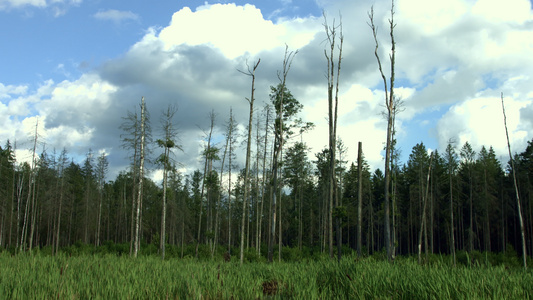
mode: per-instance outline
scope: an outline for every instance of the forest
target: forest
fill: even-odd
[[[394,254],[399,255],[417,254],[419,239],[423,240],[422,247],[424,252],[448,254],[458,250],[499,252],[514,248],[521,254],[520,230],[510,165],[502,165],[491,146],[475,150],[468,142],[460,147],[451,143],[441,152],[436,150],[430,154],[422,142],[412,148],[407,162],[399,164],[393,150],[391,192],[391,225]],[[17,163],[12,146],[8,140],[0,154],[0,246],[13,251],[30,251],[34,248],[51,248],[52,253],[77,242],[98,246],[105,243],[132,244],[134,239],[135,209],[139,189],[138,154],[131,148],[132,168],[122,172],[113,180],[105,181],[108,163],[105,154],[97,157],[90,151],[82,165],[77,164],[70,159],[66,148],[60,153],[41,152],[34,160],[35,165]],[[165,236],[166,243],[180,247],[197,243],[227,249],[238,246],[244,228],[244,248],[252,248],[265,257],[271,228],[272,172],[269,156],[270,124],[261,127],[265,132],[256,131],[256,150],[252,156],[249,197],[244,207],[245,222],[242,226],[245,169],[234,168],[231,161],[235,154],[235,123],[227,122],[227,141],[223,147],[217,148],[206,144],[204,155],[206,168],[186,176],[169,166],[165,191],[160,183],[145,177],[142,186],[140,237],[142,243],[159,245],[161,236]],[[278,207],[278,231],[274,243],[308,252],[329,252],[328,213],[331,209],[327,203],[329,158],[327,149],[311,156],[303,142],[293,142],[284,152],[280,171]],[[371,171],[363,156],[359,164],[343,156],[343,147],[340,141],[335,165],[340,206],[333,208],[342,225],[333,229],[333,235],[339,230],[342,246],[358,250],[358,238],[362,243],[361,254],[366,255],[384,249],[384,190],[384,175],[382,170]],[[518,187],[524,215],[528,251],[532,250],[533,210],[531,195],[533,168],[533,140],[524,151],[514,156]],[[125,116],[125,143],[135,146],[137,139],[132,131],[137,122]],[[166,143],[149,139],[149,147],[161,144],[169,149],[176,146],[169,139]],[[164,235],[162,227],[163,198],[166,197],[166,218]],[[163,154],[148,165],[153,168],[165,161]],[[358,214],[358,193],[362,196],[362,214]],[[287,92],[286,98],[298,108],[297,101]],[[262,121],[268,123],[270,111],[266,109]],[[357,235],[359,215],[362,223],[361,236]],[[420,219],[426,207],[426,220]]]
[[[242,264],[245,254],[264,258],[270,261],[324,254],[340,260],[343,253],[356,252],[360,257],[381,253],[389,260],[402,256],[440,254],[452,256],[455,265],[457,252],[476,253],[508,253],[526,258],[533,250],[533,207],[531,178],[533,174],[533,140],[529,142],[527,148],[507,162],[499,161],[491,144],[474,150],[468,141],[461,145],[450,141],[445,149],[429,151],[422,141],[413,147],[406,162],[399,161],[401,149],[396,149],[394,119],[401,110],[401,100],[394,93],[395,28],[393,3],[390,22],[391,49],[390,56],[391,74],[387,77],[382,69],[372,9],[369,13],[369,23],[376,43],[375,54],[384,85],[387,128],[383,169],[371,170],[364,157],[363,144],[359,143],[358,159],[348,157],[341,137],[336,135],[339,85],[343,44],[342,23],[329,25],[325,16],[326,47],[324,51],[327,67],[329,146],[317,153],[311,153],[301,136],[315,125],[298,117],[304,105],[291,94],[288,77],[292,62],[299,52],[286,49],[278,84],[271,85],[268,104],[259,109],[255,106],[255,72],[260,66],[260,58],[240,72],[251,80],[251,94],[246,98],[250,113],[246,132],[240,131],[231,112],[229,119],[223,121],[224,134],[216,142],[213,134],[217,113],[212,110],[209,115],[211,127],[205,131],[201,160],[203,167],[189,174],[182,173],[180,162],[175,160],[175,151],[182,151],[176,123],[177,106],[171,104],[154,122],[146,108],[145,99],[122,116],[120,139],[129,156],[130,166],[110,181],[106,153],[98,154],[89,149],[83,163],[77,163],[69,156],[68,149],[39,151],[39,135],[36,124],[32,142],[32,160],[23,162],[17,159],[14,145],[8,140],[0,149],[0,247],[13,253],[30,252],[36,249],[54,254],[81,246],[97,249],[106,247],[119,254],[137,257],[138,252],[161,255],[164,260],[167,248],[171,257],[206,257],[224,254],[228,259],[238,255]],[[148,173],[162,171],[163,182],[155,182]],[[245,165],[237,164],[237,154],[242,155],[246,153]]]

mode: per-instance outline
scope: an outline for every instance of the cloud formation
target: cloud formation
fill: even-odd
[[[135,21],[139,20],[139,16],[136,14],[130,11],[122,11],[113,9],[109,9],[107,10],[102,10],[94,14],[93,17],[100,20],[107,20],[112,21],[116,23],[119,23],[130,20]]]
[[[53,12],[55,17],[61,16],[66,13],[68,7],[73,6],[77,6],[81,4],[83,0],[0,0],[0,10],[21,9],[29,7],[42,8],[50,8]]]
[[[82,156],[89,149],[109,153],[113,172],[125,169],[128,163],[120,142],[122,116],[138,108],[141,96],[145,96],[152,119],[153,135],[158,136],[159,116],[168,104],[178,104],[177,122],[184,151],[176,154],[176,159],[191,170],[198,167],[204,131],[208,129],[208,113],[212,110],[217,113],[216,128],[217,141],[222,141],[223,127],[231,106],[242,129],[247,123],[250,80],[239,72],[261,57],[256,84],[256,118],[263,104],[269,101],[269,86],[278,84],[277,72],[281,67],[285,45],[298,51],[286,84],[293,94],[304,106],[302,119],[315,123],[316,128],[302,137],[311,148],[310,158],[327,145],[327,106],[326,67],[323,19],[319,17],[267,20],[255,5],[206,4],[196,8],[185,7],[174,13],[166,26],[148,28],[145,34],[122,55],[107,61],[79,78],[60,82],[44,81],[38,89],[32,90],[26,85],[0,85],[0,113],[1,139],[20,137],[31,131],[38,115],[48,147],[63,148]],[[444,149],[451,138],[462,144],[468,140],[477,151],[482,145],[493,146],[498,154],[505,154],[499,94],[504,91],[513,151],[520,151],[533,136],[533,98],[532,83],[533,15],[529,0],[511,0],[495,14],[496,1],[480,0],[476,2],[457,0],[434,3],[418,0],[397,1],[395,20],[397,49],[396,94],[402,97],[405,110],[397,116],[398,143],[406,157],[414,145],[404,141],[423,142],[431,148]],[[326,10],[329,22],[341,20],[335,13],[341,10],[345,38],[340,83],[339,136],[348,148],[347,159],[355,161],[358,141],[362,141],[366,158],[373,168],[382,168],[386,125],[382,116],[384,99],[382,82],[374,55],[374,42],[367,24],[369,6],[359,1],[324,1],[317,2]],[[384,69],[388,71],[390,1],[376,1],[374,9],[379,31],[380,53]],[[125,19],[134,20],[140,17],[128,11],[107,10],[98,12],[94,17],[118,22]],[[430,135],[433,140],[416,140]]]

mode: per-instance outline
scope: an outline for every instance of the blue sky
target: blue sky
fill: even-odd
[[[42,142],[48,150],[65,148],[80,163],[90,147],[95,153],[104,152],[109,155],[111,174],[127,168],[126,152],[120,147],[120,124],[127,111],[133,111],[144,95],[153,119],[154,136],[158,137],[159,115],[168,104],[178,104],[176,119],[184,152],[175,155],[186,167],[181,171],[188,172],[198,167],[203,135],[208,126],[208,113],[213,109],[217,113],[216,134],[221,137],[231,106],[243,131],[247,120],[247,102],[243,99],[249,96],[249,78],[235,71],[260,58],[261,62],[257,72],[257,113],[268,99],[269,86],[277,84],[277,72],[281,67],[285,46],[298,51],[288,78],[288,87],[303,105],[302,119],[316,123],[316,129],[302,137],[311,148],[310,157],[327,145],[327,97],[324,33],[322,11],[326,12],[329,21],[338,20],[341,11],[345,38],[340,87],[339,136],[348,147],[348,160],[355,161],[358,141],[362,141],[366,157],[373,168],[382,168],[386,125],[381,115],[383,108],[383,88],[374,54],[374,43],[367,21],[367,13],[373,4],[379,29],[380,55],[387,71],[390,45],[387,29],[391,1],[316,0],[242,1],[188,1],[12,0],[0,0],[0,67],[0,142],[17,140],[20,161],[28,158],[29,136],[38,116]],[[505,159],[505,137],[502,124],[500,92],[504,92],[513,151],[521,152],[533,137],[533,14],[530,0],[454,0],[437,2],[418,0],[397,0],[395,17],[397,50],[396,94],[404,100],[404,109],[397,117],[398,140],[404,163],[416,143],[423,142],[429,149],[443,151],[449,139],[455,140],[458,148],[468,140],[478,152],[482,145],[494,147],[498,155]]]
[[[9,43],[2,43],[1,49],[0,65],[9,67],[10,72],[0,73],[0,82],[7,84],[32,83],[50,78],[56,81],[78,77],[84,72],[96,67],[105,61],[122,55],[145,34],[149,27],[161,28],[167,26],[173,13],[182,8],[184,1],[159,1],[153,5],[141,0],[125,1],[96,1],[86,0],[79,3],[60,5],[51,3],[45,7],[25,5],[19,7],[9,6],[0,11],[0,28],[5,28],[0,33],[0,38]],[[292,17],[321,16],[321,10],[314,1],[290,1],[281,1],[258,1],[257,5],[266,19],[274,19],[285,16]],[[185,1],[186,6],[193,8],[204,5],[206,1]],[[247,1],[233,1],[239,5],[245,5]],[[224,3],[228,1],[215,1],[211,3]]]

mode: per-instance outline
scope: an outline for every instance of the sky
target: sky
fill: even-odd
[[[39,153],[44,147],[48,153],[65,149],[75,162],[82,163],[90,148],[95,154],[106,153],[110,164],[108,178],[112,179],[128,167],[128,153],[121,146],[119,127],[128,111],[136,111],[143,95],[151,115],[154,139],[161,137],[159,118],[170,103],[179,107],[175,119],[183,151],[174,153],[183,173],[189,173],[202,167],[200,154],[209,125],[209,111],[216,112],[215,133],[218,148],[223,146],[223,135],[231,106],[242,133],[248,121],[250,78],[239,72],[261,59],[256,75],[256,111],[260,111],[269,100],[269,87],[278,83],[277,71],[281,70],[285,48],[297,51],[287,79],[287,87],[304,106],[300,116],[305,121],[315,123],[315,128],[300,138],[308,144],[310,160],[328,144],[327,111],[326,49],[323,12],[329,24],[342,21],[344,40],[340,79],[338,135],[347,148],[346,160],[353,163],[357,158],[357,143],[361,140],[366,158],[372,169],[383,168],[386,122],[382,115],[384,108],[384,88],[374,55],[375,45],[368,22],[368,12],[373,5],[378,34],[379,50],[385,73],[388,77],[390,46],[389,25],[391,1],[345,0],[200,1],[32,0],[0,0],[0,143],[17,142],[17,157],[19,161],[29,160],[32,137],[38,119]],[[395,6],[396,75],[395,92],[403,101],[403,110],[397,115],[396,128],[402,163],[406,163],[413,146],[422,141],[430,151],[436,149],[442,153],[450,140],[458,151],[467,140],[478,153],[482,146],[493,147],[502,162],[508,160],[501,105],[501,92],[504,96],[512,152],[521,152],[533,138],[533,14],[531,0],[451,0],[447,1],[397,0]],[[240,146],[238,156],[239,168],[244,167],[245,148]],[[151,177],[158,180],[161,174],[154,165]]]

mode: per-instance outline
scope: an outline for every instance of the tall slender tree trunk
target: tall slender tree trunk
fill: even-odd
[[[231,181],[232,167],[233,145],[232,141],[233,137],[233,117],[232,110],[230,110],[230,120],[228,134],[228,140],[230,140],[229,145],[229,150],[228,173],[228,254],[231,255],[231,235],[232,231],[231,226],[232,222],[231,199]]]
[[[161,253],[161,257],[163,261],[165,258],[165,254],[166,232],[166,203],[168,180],[168,169],[169,149],[168,145],[166,143],[164,153],[164,159],[163,182],[163,192],[162,207],[161,228],[160,245]],[[168,144],[168,139],[164,141]]]
[[[241,235],[240,252],[240,262],[242,266],[244,255],[244,249],[245,227],[246,221],[248,217],[247,202],[249,194],[249,170],[250,166],[251,144],[252,132],[253,116],[253,112],[255,85],[255,72],[260,62],[259,58],[257,62],[254,66],[252,70],[248,69],[248,73],[243,73],[246,75],[251,76],[252,80],[251,89],[251,95],[250,99],[247,99],[249,104],[250,109],[248,127],[247,147],[246,154],[245,170],[244,187],[244,194],[242,210]]]
[[[391,17],[389,20],[390,27],[391,47],[390,62],[391,60],[390,87],[390,91],[387,90],[387,80],[384,74],[378,52],[377,28],[374,23],[373,16],[373,7],[371,8],[371,12],[369,13],[370,23],[374,38],[376,47],[374,53],[378,63],[378,67],[384,83],[385,97],[385,102],[387,110],[387,126],[386,147],[385,162],[384,213],[384,239],[388,260],[392,259],[390,239],[390,210],[389,206],[390,198],[390,169],[391,149],[393,130],[392,130],[394,119],[394,99],[395,57],[395,49],[394,30],[395,26],[394,19],[394,0],[393,0],[391,6]]]
[[[65,166],[61,165],[61,180],[60,189],[59,202],[58,213],[56,229],[55,250],[56,255],[59,249],[60,237],[61,217],[62,208],[64,183],[64,167]]]
[[[219,182],[220,187],[222,187],[223,181],[223,175],[225,162],[228,151],[228,146],[231,142],[231,136],[232,116],[232,108],[230,108],[230,125],[229,123],[230,129],[228,135],[226,139],[222,161],[220,173],[220,184]],[[216,212],[215,223],[215,241],[213,246],[211,250],[211,254],[213,258],[216,247],[218,243],[218,220],[219,216],[220,204],[221,192],[218,192],[217,199],[216,207],[215,208]],[[230,218],[229,214],[228,216],[228,220]],[[231,151],[230,153],[229,157],[230,155],[231,157]]]
[[[260,254],[261,245],[262,237],[262,220],[264,204],[265,199],[266,187],[266,160],[267,154],[268,136],[269,122],[270,114],[270,110],[267,106],[266,116],[265,133],[264,142],[263,157],[263,161],[262,168],[263,166],[262,179],[262,185],[261,202],[260,215],[261,217],[259,221],[258,240],[258,254]]]
[[[418,249],[418,263],[421,264],[421,258],[422,240],[423,230],[425,230],[426,226],[426,211],[427,201],[429,190],[430,176],[433,157],[433,153],[432,152],[430,159],[430,161],[428,169],[426,186],[425,195],[423,198],[423,206],[421,220],[421,225],[419,234]],[[427,253],[427,233],[426,236],[426,244],[425,242],[426,250]]]
[[[35,225],[38,211],[37,206],[36,195],[36,191],[37,179],[35,173],[34,174],[34,181],[32,187],[32,191],[31,196],[32,194],[31,207],[31,218],[29,244],[29,251],[31,252],[32,250],[35,230]]]
[[[15,162],[13,162],[12,186],[11,195],[10,215],[9,228],[8,242],[8,246],[11,247],[12,245],[12,238],[14,211],[15,196],[16,184],[15,186],[16,180],[15,174],[16,174],[14,167],[15,169]],[[18,228],[18,223],[17,226]]]
[[[204,195],[206,177],[210,171],[209,166],[209,158],[211,150],[211,142],[212,134],[214,127],[214,114],[212,111],[211,116],[211,122],[210,131],[208,135],[208,143],[207,148],[205,153],[205,157],[203,177],[202,184],[200,199],[200,208],[199,215],[198,228],[196,246],[195,253],[195,257],[198,258],[198,253],[201,236],[201,231],[202,219],[203,211],[202,206]]]
[[[282,224],[282,190],[280,187],[279,192],[279,206],[278,204],[279,210],[279,225],[278,244],[278,261],[281,262],[282,256],[283,237]],[[282,175],[281,171],[280,174],[280,182],[283,182]],[[280,157],[281,161],[283,156],[281,152]],[[283,148],[280,148],[282,153]]]
[[[140,132],[141,136],[140,145],[140,155],[139,176],[139,180],[137,197],[136,210],[135,238],[134,243],[134,257],[137,257],[140,246],[141,209],[142,205],[143,187],[144,168],[145,152],[145,123],[146,119],[145,112],[145,100],[142,96],[141,103],[141,128]]]
[[[450,246],[453,259],[453,264],[455,267],[456,263],[455,242],[454,225],[454,213],[453,198],[453,194],[452,173],[452,169],[450,165],[449,170],[449,178],[450,198],[450,236],[451,244]]]
[[[329,254],[332,259],[334,255],[333,250],[333,212],[335,208],[339,207],[338,191],[336,173],[336,140],[337,118],[338,104],[339,82],[340,71],[342,56],[343,35],[342,30],[342,20],[338,26],[335,26],[335,20],[330,28],[328,24],[324,13],[325,24],[324,25],[330,50],[329,55],[326,49],[324,52],[327,62],[328,96],[328,111],[329,133],[329,196],[329,222]],[[340,227],[340,221],[338,213],[335,213],[335,219],[337,251],[338,260],[340,261],[341,255],[341,247],[342,245]],[[337,31],[337,28],[340,28],[340,41],[337,65],[335,75],[335,60],[334,55]]]
[[[506,123],[506,117],[505,110],[503,93],[501,93],[502,108],[505,128],[507,141],[508,150],[513,174],[513,179],[516,197],[517,205],[517,209],[519,220],[521,232],[522,246],[523,264],[525,271],[527,268],[527,259],[526,242],[525,235],[524,222],[522,216],[520,199],[518,189],[514,161],[511,153],[511,149],[509,140],[509,136]]]
[[[472,177],[472,173],[471,166],[469,166],[469,227],[468,236],[469,250],[470,252],[474,250],[474,244],[473,237],[474,233],[473,224],[473,194]]]
[[[361,252],[362,250],[362,142],[358,142],[358,156],[357,160],[358,168],[358,195],[357,193],[358,201],[358,215],[357,228],[358,226],[357,233],[357,252],[359,257],[363,256]]]
[[[34,142],[32,154],[32,163],[29,175],[28,184],[28,195],[26,203],[24,218],[21,237],[20,248],[21,252],[25,250],[25,245],[27,228],[28,216],[32,211],[29,208],[34,209],[33,204],[35,188],[35,183],[36,179],[35,177],[36,159],[35,161],[36,154],[36,150],[38,134],[38,118],[37,120],[35,128]]]

